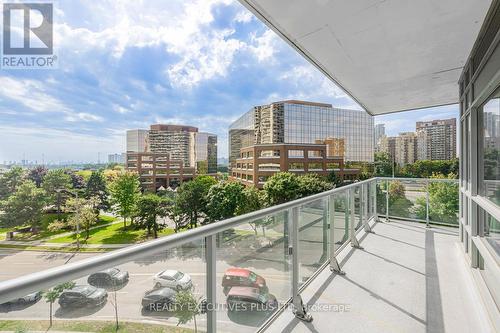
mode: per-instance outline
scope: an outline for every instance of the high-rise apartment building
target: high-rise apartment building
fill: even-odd
[[[379,151],[380,149],[380,140],[384,135],[385,137],[385,124],[376,124],[374,127],[374,147],[375,151]]]
[[[125,153],[118,154],[116,153],[114,154],[109,154],[108,157],[108,163],[114,163],[123,164],[125,163],[126,155]]]
[[[383,136],[380,140],[380,151],[383,152],[387,153],[389,156],[390,160],[395,161],[396,155],[396,145],[397,137],[393,137]]]
[[[362,111],[333,108],[331,104],[327,104],[292,100],[288,100],[254,107],[243,115],[229,127],[229,162],[231,167],[240,155],[240,149],[247,147],[262,144],[284,143],[291,144],[310,144],[331,142],[332,148],[328,151],[334,151],[337,156],[344,156],[346,161],[373,162],[374,155],[373,136],[373,117]]]
[[[402,132],[396,137],[395,144],[395,162],[400,166],[405,166],[403,165],[414,163],[417,159],[417,135],[413,132]]]
[[[215,174],[217,170],[217,135],[203,132],[198,132],[198,128],[190,126],[161,124],[151,125],[150,130],[133,130],[127,131],[127,152],[126,165],[127,169],[139,172],[142,185],[154,191],[161,186],[165,187],[174,186],[192,178],[197,174]]]
[[[450,119],[425,121],[425,122],[416,122],[416,130],[419,140],[418,159],[425,160],[449,160],[456,157],[456,121],[455,117]]]

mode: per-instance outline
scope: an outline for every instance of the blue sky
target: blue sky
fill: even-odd
[[[60,0],[55,3],[55,46],[58,50],[59,68],[55,70],[0,70],[0,161],[28,159],[41,161],[43,153],[46,161],[96,161],[98,153],[105,154],[125,151],[125,130],[136,128],[146,128],[153,123],[172,123],[193,125],[219,135],[219,156],[227,157],[227,126],[251,106],[289,98],[331,103],[336,107],[359,108],[355,103],[236,1],[231,0],[89,1]],[[375,123],[384,122],[389,135],[414,129],[415,121],[457,116],[457,105],[434,109],[377,117]]]

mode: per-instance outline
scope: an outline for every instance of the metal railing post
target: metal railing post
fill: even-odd
[[[378,221],[378,217],[377,196],[377,181],[376,178],[373,182],[373,189],[374,187],[373,194],[373,201],[374,219],[376,223]]]
[[[336,258],[335,243],[335,195],[330,195],[328,202],[329,219],[330,227],[330,269],[334,274],[344,275],[346,272],[342,271],[339,263]]]
[[[350,226],[350,239],[351,245],[352,247],[361,249],[362,247],[360,246],[355,234],[355,224],[354,226],[355,220],[355,188],[351,188],[348,192],[349,200],[349,204]]]
[[[389,182],[390,181],[386,180],[386,222],[389,222]]]
[[[206,310],[207,314],[207,333],[215,333],[217,330],[216,313],[217,309],[216,290],[216,234],[205,237],[206,247],[206,271],[207,301],[207,306]]]
[[[299,257],[298,259],[299,251],[299,207],[295,206],[290,209],[289,215],[291,218],[291,231],[292,245],[289,252],[291,253],[292,257],[292,294],[293,312],[296,317],[301,320],[308,322],[312,321],[312,316],[307,312],[302,299],[299,293]]]
[[[429,220],[429,207],[430,203],[429,192],[429,180],[426,180],[426,227],[428,228],[430,227]]]

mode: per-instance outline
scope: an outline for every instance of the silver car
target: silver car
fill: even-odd
[[[154,282],[154,287],[157,288],[168,287],[177,290],[184,290],[188,289],[192,287],[192,282],[191,278],[188,274],[175,270],[166,270],[156,274],[153,278]]]

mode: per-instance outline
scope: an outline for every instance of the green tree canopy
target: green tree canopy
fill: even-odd
[[[34,182],[37,187],[41,187],[43,180],[45,176],[48,172],[48,169],[44,166],[37,166],[34,168],[29,170],[29,172],[27,178],[32,181]]]
[[[60,212],[61,210],[61,206],[64,204],[68,197],[64,190],[67,190],[71,188],[71,177],[66,173],[64,169],[55,169],[49,171],[45,176],[41,187],[45,190],[49,204],[53,204],[57,207],[57,211]]]
[[[119,174],[115,180],[113,180],[109,186],[109,191],[111,195],[111,199],[115,212],[123,218],[124,226],[126,228],[126,220],[131,217],[134,212],[136,203],[140,194],[140,185],[138,175],[132,172],[124,172]]]
[[[265,196],[267,202],[270,206],[279,204],[299,198],[301,193],[301,184],[297,176],[289,172],[281,172],[275,174],[268,179],[264,185]]]
[[[20,167],[13,167],[7,172],[0,176],[0,201],[5,199],[16,191],[17,187],[23,182],[26,176],[25,171]]]
[[[374,168],[375,176],[378,176],[383,177],[383,176],[387,177],[392,175],[392,162],[388,153],[386,152],[376,152],[374,156]]]
[[[39,225],[41,218],[43,208],[45,204],[45,193],[43,189],[37,188],[35,184],[31,181],[26,181],[17,187],[16,191],[4,202],[2,203],[1,208],[4,214],[0,214],[0,224],[5,227],[10,227],[28,225],[35,227]]]
[[[207,201],[206,212],[210,222],[221,220],[235,216],[237,213],[238,207],[242,206],[245,199],[244,190],[244,185],[238,182],[230,181],[223,181],[225,182],[220,182],[212,186],[207,194]]]
[[[102,171],[93,171],[90,176],[87,182],[87,187],[86,185],[84,196],[88,199],[92,197],[98,198],[98,206],[97,206],[99,210],[110,210],[109,196],[109,192],[107,187],[105,178]]]
[[[140,195],[137,201],[136,208],[134,213],[135,221],[139,227],[147,229],[149,236],[153,231],[154,238],[158,238],[158,231],[162,229],[164,225],[159,224],[157,218],[166,216],[170,205],[171,205],[171,201],[164,197],[159,197],[158,195],[150,193]]]
[[[186,227],[192,228],[197,227],[199,219],[206,214],[207,196],[211,186],[215,185],[217,182],[213,177],[207,176],[198,176],[191,181],[185,182],[178,188],[173,209],[173,215],[176,226],[176,232],[179,228]]]
[[[298,177],[300,189],[300,196],[303,197],[323,192],[329,190],[331,190],[334,186],[330,183],[320,176],[316,174],[307,174]]]
[[[78,224],[86,233],[86,239],[88,239],[90,235],[90,228],[97,223],[99,215],[95,208],[98,204],[98,198],[93,198],[88,199],[82,198],[72,198],[67,201],[66,206],[66,211],[74,213],[69,216],[68,223],[75,228]]]

